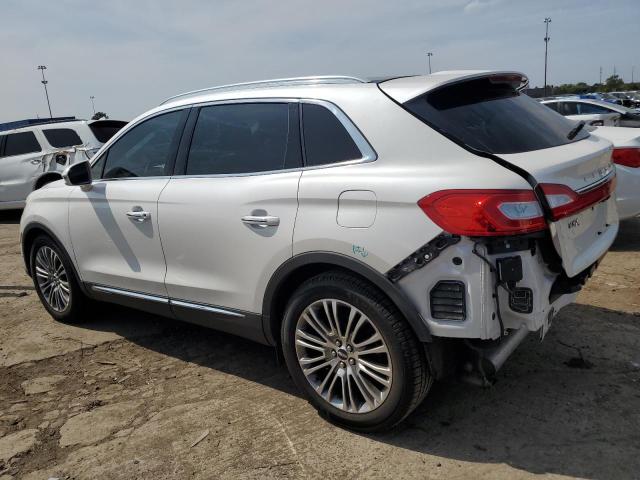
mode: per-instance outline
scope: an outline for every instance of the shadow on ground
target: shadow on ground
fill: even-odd
[[[531,335],[507,363],[495,386],[483,390],[451,380],[437,383],[423,404],[400,426],[385,434],[362,435],[366,441],[379,442],[418,453],[462,461],[492,464],[501,463],[532,473],[551,473],[590,478],[635,478],[640,467],[640,373],[640,318],[636,315],[583,305],[572,305],[563,310],[545,341],[541,343]],[[279,364],[274,349],[225,334],[117,307],[105,311],[96,320],[82,325],[86,328],[126,333],[129,329],[120,327],[131,322],[143,323],[134,331],[143,332],[146,321],[158,334],[128,337],[130,341],[144,348],[270,387],[289,395],[299,395],[289,377],[285,366]],[[571,367],[573,358],[584,357],[593,367],[583,369]]]
[[[19,224],[22,213],[22,210],[6,210],[4,211],[0,210],[0,224]]]
[[[618,251],[622,252],[626,251],[633,252],[640,251],[640,217],[637,218],[620,222],[620,228],[619,233],[614,243],[611,247],[610,251]]]

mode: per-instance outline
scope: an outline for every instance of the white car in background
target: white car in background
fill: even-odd
[[[127,123],[115,120],[99,120],[93,121],[73,120],[63,122],[41,123],[4,131],[0,131],[0,210],[23,208],[27,196],[32,192],[51,182],[62,179],[62,171],[68,166],[79,161],[90,159],[98,149]]]
[[[560,98],[542,101],[541,103],[568,118],[575,120],[581,120],[590,125],[595,126],[610,126],[633,127],[640,127],[640,113],[636,110],[612,103],[597,100],[576,98]]]
[[[564,116],[572,120],[583,121],[589,125],[596,126],[619,126],[620,122],[621,114],[608,108],[605,103],[595,100],[583,99],[569,97],[549,100],[543,100],[541,103]]]
[[[614,146],[612,158],[616,166],[617,176],[617,182],[616,195],[618,214],[621,220],[632,218],[640,215],[640,133],[639,129],[620,127],[597,127],[591,133],[612,142]]]

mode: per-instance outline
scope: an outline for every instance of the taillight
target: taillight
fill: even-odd
[[[552,211],[553,220],[558,220],[575,214],[610,197],[615,189],[616,181],[616,177],[613,178],[592,189],[579,193],[576,192],[567,186],[559,184],[540,184]]]
[[[489,190],[463,189],[439,191],[424,197],[418,201],[418,205],[430,219],[448,233],[464,236],[498,236],[522,234],[545,230],[547,226],[542,209],[532,190],[511,190],[493,189]],[[613,178],[590,190],[578,193],[567,186],[558,184],[544,184],[540,185],[548,201],[554,221],[577,213],[610,197],[615,188],[616,178]]]
[[[465,236],[496,236],[520,234],[543,230],[547,227],[543,217],[542,210],[532,190],[469,190],[446,190],[436,192],[425,197],[418,201],[418,205],[429,217],[433,221],[445,231],[453,234]]]
[[[612,159],[614,163],[625,166],[635,168],[640,168],[640,148],[614,148],[612,155]]]

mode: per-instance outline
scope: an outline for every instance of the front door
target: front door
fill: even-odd
[[[181,111],[174,111],[145,120],[127,131],[97,159],[92,168],[92,174],[95,178],[90,189],[78,187],[72,194],[69,203],[69,218],[72,243],[82,281],[91,284],[91,289],[116,295],[122,290],[134,296],[139,293],[166,299],[164,280],[166,267],[159,234],[157,201],[162,189],[167,185],[186,113]]]

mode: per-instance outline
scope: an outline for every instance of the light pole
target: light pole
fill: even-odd
[[[95,96],[90,96],[90,99],[92,104],[93,114],[95,115],[96,111],[95,113],[95,106],[94,102]]]
[[[600,67],[600,74],[599,79],[600,77],[599,84],[602,84],[602,76],[603,70],[601,65]]]
[[[551,17],[546,17],[544,21],[546,28],[546,32],[544,40],[545,42],[545,54],[544,77],[544,96],[547,97],[547,67],[548,47],[548,43],[550,39],[549,34],[548,36],[549,30],[549,23],[551,23]]]
[[[632,66],[632,68],[631,83],[635,83],[634,80],[634,74],[635,66]]]
[[[48,81],[45,78],[44,71],[47,67],[44,65],[40,65],[36,68],[41,71],[42,75],[42,79],[41,83],[43,84],[47,101],[49,112],[50,114],[50,118],[53,118],[52,115],[50,103],[48,95],[47,86]]]
[[[431,65],[431,58],[433,55],[433,53],[431,52],[427,52],[428,62],[429,74],[433,73],[432,72]]]

